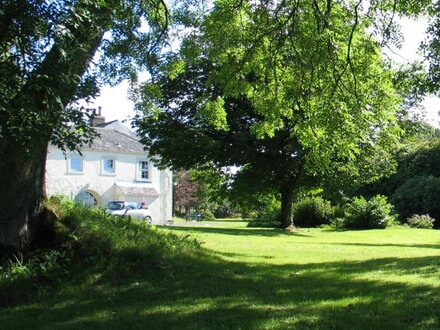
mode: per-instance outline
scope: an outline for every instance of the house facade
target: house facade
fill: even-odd
[[[102,120],[94,125],[101,138],[96,138],[90,147],[84,147],[81,155],[74,152],[65,154],[54,146],[49,147],[46,165],[46,188],[48,196],[59,194],[66,195],[77,202],[104,207],[109,201],[118,200],[129,202],[136,202],[146,204],[151,214],[153,224],[161,225],[172,219],[172,172],[168,170],[160,170],[154,166],[134,133],[129,129],[116,120],[106,124],[101,116],[96,117]]]

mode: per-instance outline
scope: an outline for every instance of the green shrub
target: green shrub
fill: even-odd
[[[215,221],[216,219],[213,213],[209,210],[203,210],[201,213],[201,220],[204,221]]]
[[[37,220],[32,227],[32,235],[33,239],[30,243],[29,248],[31,250],[44,249],[60,249],[66,245],[70,245],[72,238],[71,234],[79,224],[79,221],[71,221],[69,215],[75,207],[74,203],[66,197],[62,195],[57,195],[46,199],[43,204],[43,208]]]
[[[334,206],[332,206],[332,218],[344,218],[345,214],[345,205],[338,204]]]
[[[293,222],[296,226],[307,227],[316,227],[324,224],[328,224],[333,212],[330,202],[320,197],[307,197],[294,204],[293,209]]]
[[[429,216],[428,214],[424,215],[419,215],[415,214],[408,218],[406,222],[410,227],[415,228],[432,229],[434,225],[435,219]]]
[[[368,200],[362,197],[355,197],[347,206],[345,210],[344,225],[346,228],[355,229],[371,229],[375,228],[380,229],[385,228],[393,223],[398,215],[393,214],[393,206],[387,202],[387,198],[385,196],[377,195]]]
[[[262,211],[257,213],[253,216],[251,220],[248,224],[247,226],[250,227],[272,228],[279,228],[281,225],[280,215],[280,211],[278,210],[265,210],[267,211]]]
[[[157,230],[156,226],[148,226],[144,223],[124,217],[115,217],[107,214],[104,210],[97,208],[88,208],[78,205],[68,206],[62,201],[52,201],[53,205],[46,207],[54,217],[55,221],[63,230],[59,237],[63,238],[62,244],[49,249],[43,249],[39,247],[26,253],[13,255],[9,252],[0,259],[0,305],[10,305],[23,302],[68,281],[76,280],[96,274],[100,278],[124,279],[127,275],[136,276],[145,276],[146,272],[161,269],[171,264],[179,265],[184,262],[182,257],[201,253],[200,244],[190,237]]]
[[[411,178],[408,180],[400,187],[396,190],[391,199],[392,203],[395,205],[396,209],[400,215],[400,220],[403,221],[414,214],[428,214],[435,219],[440,219],[440,178],[431,176],[420,176]]]
[[[328,226],[326,226],[327,229],[336,230],[342,230],[346,229],[345,224],[345,218],[335,217],[331,219],[330,218],[330,222]]]
[[[216,218],[235,218],[240,217],[240,215],[238,211],[233,207],[231,203],[227,201],[223,201],[223,203],[217,207],[213,213]]]

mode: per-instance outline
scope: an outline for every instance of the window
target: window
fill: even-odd
[[[68,172],[71,173],[83,173],[83,161],[82,157],[78,156],[70,156],[68,160]]]
[[[110,175],[111,174],[115,174],[115,160],[113,159],[103,159],[102,162],[102,174],[106,174]]]
[[[149,162],[146,160],[139,160],[138,162],[137,179],[143,181],[149,180]]]
[[[81,191],[81,192],[77,194],[74,200],[75,203],[90,207],[97,206],[98,204],[97,200],[93,195],[93,194],[87,191]]]

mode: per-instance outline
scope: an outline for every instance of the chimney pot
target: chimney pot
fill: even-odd
[[[98,106],[97,110],[95,107],[94,112],[94,116],[92,122],[92,126],[95,126],[106,123],[105,122],[105,118],[106,117],[102,116],[102,107],[100,106]]]

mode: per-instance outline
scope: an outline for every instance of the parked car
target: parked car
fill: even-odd
[[[202,221],[202,214],[200,213],[187,213],[185,216],[185,220],[188,221]]]
[[[119,216],[129,216],[143,220],[147,222],[147,224],[151,224],[152,222],[151,214],[147,207],[135,202],[115,201],[111,201],[107,203],[106,210],[108,214]]]

